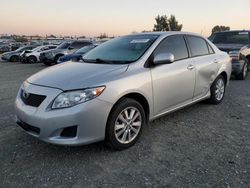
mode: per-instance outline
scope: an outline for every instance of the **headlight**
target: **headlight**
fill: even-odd
[[[104,91],[105,87],[103,86],[101,87],[99,87],[87,89],[82,90],[70,91],[64,92],[57,96],[52,105],[52,109],[56,109],[63,108],[71,107],[76,105],[93,99],[99,96]]]

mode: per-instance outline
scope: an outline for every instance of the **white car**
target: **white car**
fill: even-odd
[[[16,122],[29,134],[46,142],[61,145],[82,145],[105,140],[106,144],[112,148],[119,150],[127,148],[136,143],[148,122],[168,113],[203,100],[207,100],[214,105],[222,102],[231,74],[231,59],[227,53],[221,51],[207,39],[195,34],[183,32],[151,32],[118,37],[104,43],[93,49],[84,55],[82,61],[76,62],[67,62],[44,70],[28,78],[22,85],[18,93],[15,104]]]
[[[45,51],[48,50],[54,49],[58,46],[54,45],[43,45],[45,46],[40,46],[32,50],[22,52],[20,55],[20,58],[21,62],[26,63],[37,63],[39,60],[40,53]]]

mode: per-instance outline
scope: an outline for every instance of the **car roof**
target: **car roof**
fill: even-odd
[[[135,33],[127,36],[136,35],[153,35],[166,36],[179,34],[186,35],[190,35],[202,37],[201,35],[194,33],[190,32],[174,31],[168,31],[164,32],[151,32]]]
[[[226,31],[216,32],[213,34],[224,33],[237,32],[248,32],[249,34],[250,30],[229,30],[231,31]]]

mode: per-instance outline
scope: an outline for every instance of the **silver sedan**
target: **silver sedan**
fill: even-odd
[[[231,59],[226,53],[222,52],[205,38],[195,34],[180,32],[152,32],[119,37],[102,44],[85,55],[81,62],[70,62],[45,69],[27,79],[22,85],[17,95],[15,103],[16,121],[27,133],[44,141],[60,145],[82,145],[105,140],[106,144],[115,149],[125,149],[136,143],[140,136],[144,127],[152,120],[166,114],[202,100],[207,100],[214,105],[222,102],[231,73]]]

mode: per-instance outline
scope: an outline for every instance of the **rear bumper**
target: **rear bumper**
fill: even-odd
[[[21,56],[20,58],[20,62],[27,63],[28,61],[26,56]]]

